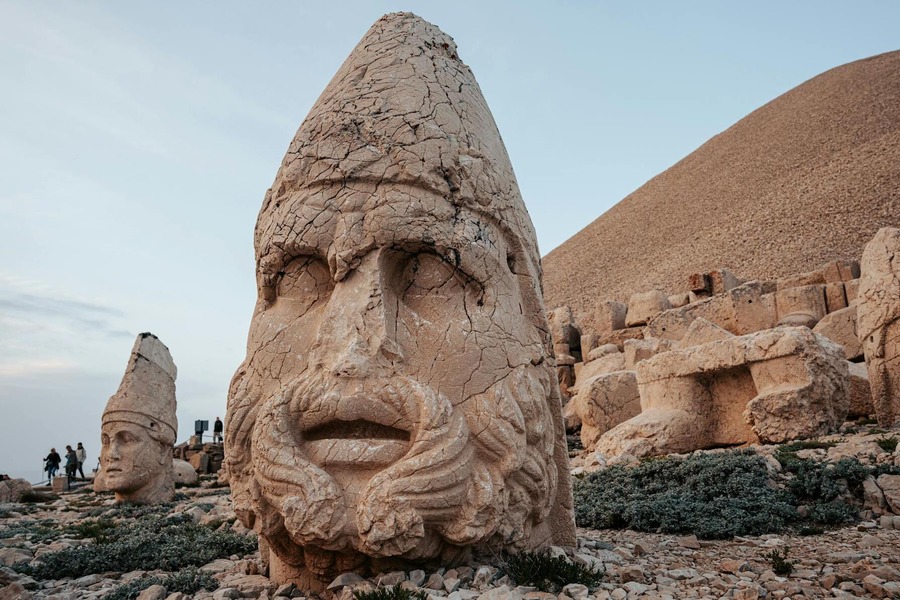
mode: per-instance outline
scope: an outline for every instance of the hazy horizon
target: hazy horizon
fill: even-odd
[[[97,464],[101,412],[122,378],[136,334],[154,332],[170,349],[178,370],[179,442],[191,436],[193,420],[224,417],[227,385],[243,357],[255,292],[252,234],[257,212],[290,141],[315,99],[371,24],[386,12],[410,9],[454,37],[461,57],[473,70],[502,134],[545,255],[631,192],[752,111],[828,68],[896,49],[900,4],[817,2],[735,4],[647,2],[639,5],[515,2],[438,4],[384,1],[318,5],[290,2],[151,3],[0,1],[0,109],[0,403],[5,425],[0,441],[0,473],[33,478],[49,448],[84,442],[90,468]]]

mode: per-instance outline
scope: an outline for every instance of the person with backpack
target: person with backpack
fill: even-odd
[[[60,464],[62,460],[61,457],[53,447],[50,452],[44,460],[45,464],[45,470],[48,474],[49,481],[52,483],[52,481],[59,469]]]

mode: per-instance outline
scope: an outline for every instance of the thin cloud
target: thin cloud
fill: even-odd
[[[77,367],[76,363],[66,360],[58,359],[32,360],[23,360],[15,362],[6,362],[0,365],[0,378],[24,378],[39,375],[45,375],[72,371]]]
[[[19,330],[22,323],[44,324],[48,321],[60,321],[68,325],[77,332],[90,333],[98,333],[112,337],[128,336],[132,335],[115,324],[116,320],[125,316],[122,310],[99,303],[78,298],[69,297],[40,283],[11,277],[0,274],[0,311],[7,320],[16,320]]]

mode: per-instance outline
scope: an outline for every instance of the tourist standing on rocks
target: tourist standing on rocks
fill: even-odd
[[[219,417],[216,417],[214,424],[213,433],[213,441],[214,443],[223,441],[223,424]]]
[[[79,442],[77,445],[76,453],[77,463],[78,461],[77,468],[80,475],[81,479],[86,479],[83,471],[83,465],[86,460],[86,451],[83,446],[83,443]]]
[[[51,448],[51,450],[47,457],[45,457],[45,470],[48,474],[48,478],[51,483],[57,472],[62,459],[60,455],[56,452],[55,448]]]
[[[75,473],[78,467],[78,461],[76,453],[69,444],[66,447],[66,463],[65,467],[69,486],[75,477]]]

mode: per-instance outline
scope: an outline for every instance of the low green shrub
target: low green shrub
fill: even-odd
[[[195,567],[188,567],[168,576],[153,576],[143,577],[117,587],[109,594],[105,596],[103,600],[135,600],[142,591],[153,585],[161,585],[166,588],[168,594],[179,592],[190,595],[204,589],[211,592],[217,589],[219,585],[210,573],[200,570]]]
[[[895,452],[898,445],[898,438],[895,436],[891,436],[890,438],[886,437],[881,437],[875,440],[875,442],[880,448],[886,452],[891,453]]]
[[[769,487],[769,477],[764,458],[747,451],[694,455],[685,459],[665,458],[645,462],[633,468],[614,467],[597,472],[575,482],[574,489],[576,522],[579,526],[593,528],[629,528],[641,531],[680,534],[693,533],[702,538],[721,539],[741,535],[757,535],[780,531],[798,518],[789,493]]]
[[[503,562],[502,568],[517,585],[535,587],[545,592],[557,593],[566,585],[572,583],[582,584],[590,588],[599,584],[605,575],[605,571],[592,569],[586,566],[572,562],[563,556],[553,556],[545,551],[525,551],[514,554],[507,555]]]
[[[356,600],[427,600],[428,596],[426,592],[419,590],[410,590],[397,585],[395,586],[385,587],[364,591],[354,591],[353,594]]]
[[[147,517],[138,521],[125,521],[104,529],[105,533],[96,543],[64,549],[42,556],[39,564],[33,567],[23,564],[14,566],[18,571],[40,579],[58,579],[64,577],[79,577],[90,574],[111,571],[154,570],[174,571],[190,566],[201,566],[213,560],[234,554],[245,555],[256,550],[256,538],[228,532],[218,532],[207,526],[195,524],[186,514],[168,517]]]
[[[793,563],[787,560],[790,548],[785,546],[781,551],[774,549],[767,553],[763,553],[763,558],[768,560],[775,574],[784,577],[790,576],[793,571],[794,567]]]

